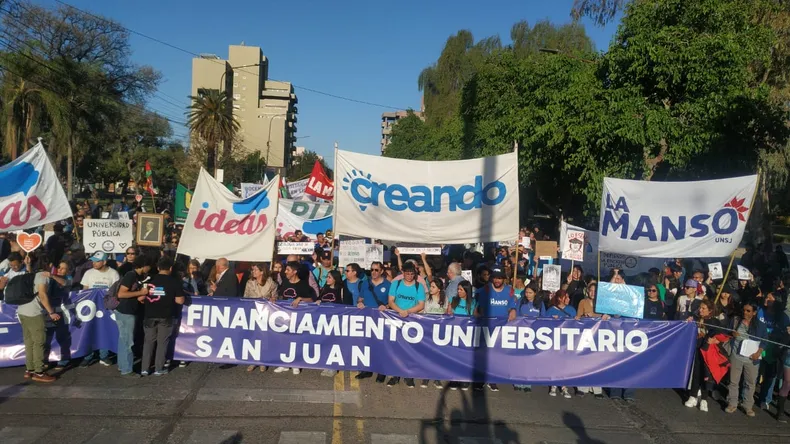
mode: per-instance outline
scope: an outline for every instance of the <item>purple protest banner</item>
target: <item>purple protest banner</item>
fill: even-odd
[[[115,351],[117,347],[118,332],[112,311],[103,309],[103,297],[106,290],[88,290],[65,295],[59,306],[55,305],[56,311],[62,315],[62,319],[56,323],[47,320],[47,343],[51,345],[48,353],[49,359],[53,361],[82,357],[95,350],[104,349]],[[25,357],[21,326],[17,320],[16,306],[0,303],[0,367],[24,365]]]
[[[622,320],[597,321],[591,320],[520,319],[510,322],[505,319],[481,319],[447,316],[415,315],[403,319],[393,312],[326,304],[303,304],[296,308],[259,300],[196,297],[183,309],[179,333],[175,341],[175,360],[238,364],[258,364],[304,368],[370,371],[390,375],[425,379],[554,385],[638,388],[685,388],[693,360],[696,326],[692,323],[668,321]],[[77,358],[99,349],[117,350],[117,330],[112,311],[104,310],[102,300],[105,289],[73,293],[60,304],[63,320],[55,324],[48,324],[49,360]],[[0,367],[25,364],[21,327],[16,318],[16,307],[0,303]],[[70,352],[61,357],[61,348]]]
[[[184,308],[174,358],[180,360],[240,364],[255,364],[304,368],[370,371],[390,375],[425,379],[579,386],[597,386],[635,388],[685,388],[693,360],[696,326],[685,322],[619,320],[601,321],[587,320],[521,319],[511,322],[504,319],[477,319],[448,316],[413,315],[403,319],[393,312],[334,305],[301,305],[297,308],[256,300],[209,298],[193,298],[192,305]]]

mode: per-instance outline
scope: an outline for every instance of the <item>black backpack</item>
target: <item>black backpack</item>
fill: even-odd
[[[4,303],[11,305],[22,305],[31,302],[36,298],[37,294],[34,287],[35,275],[34,273],[27,273],[13,277],[7,284],[4,294]]]

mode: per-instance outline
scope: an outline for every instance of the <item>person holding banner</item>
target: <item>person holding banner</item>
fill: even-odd
[[[403,279],[392,284],[389,296],[389,307],[398,313],[401,317],[406,318],[411,314],[423,312],[425,304],[425,292],[422,285],[417,282],[416,277],[417,273],[416,268],[412,263],[407,261],[403,266]],[[399,376],[394,376],[387,382],[387,386],[391,387],[399,384],[400,380]],[[406,386],[413,389],[415,385],[413,378],[405,378]]]
[[[508,316],[508,320],[512,321],[519,317],[526,317],[535,318],[545,316],[545,308],[542,302],[537,298],[538,288],[536,282],[530,282],[522,292],[518,299],[512,298]],[[530,393],[533,386],[524,384],[514,384],[514,390],[526,393]]]
[[[458,285],[456,294],[450,302],[447,313],[448,315],[470,317],[479,317],[479,312],[477,302],[474,297],[474,293],[471,283],[463,279]],[[467,391],[470,385],[468,382],[460,382],[452,381],[447,386],[452,390],[456,390],[460,387],[462,391]]]
[[[168,370],[165,365],[170,342],[172,336],[176,307],[185,303],[185,297],[180,279],[172,274],[174,262],[169,256],[162,256],[157,263],[158,274],[152,277],[147,285],[148,293],[137,299],[145,305],[143,328],[145,337],[142,357],[141,376],[148,376],[155,348],[156,352],[154,360],[154,376],[161,376],[167,374]]]
[[[757,304],[753,302],[748,302],[743,305],[742,317],[735,317],[729,327],[732,331],[730,361],[730,381],[728,389],[728,406],[724,411],[731,414],[737,410],[742,376],[744,389],[742,406],[747,416],[754,417],[755,413],[752,409],[754,402],[754,394],[761,356],[765,346],[764,340],[767,335],[766,327],[757,317]]]
[[[345,287],[340,272],[336,270],[330,270],[325,280],[325,284],[321,289],[316,303],[320,305],[321,303],[334,304],[342,304],[344,299],[346,299],[345,292]]]
[[[300,279],[299,274],[302,265],[295,261],[288,261],[285,267],[283,283],[279,286],[280,298],[290,302],[292,307],[296,307],[300,302],[305,301],[314,302],[317,296],[312,287],[305,281]],[[277,367],[273,373],[281,373],[290,370],[286,367]],[[294,375],[300,374],[301,369],[297,368],[291,368]]]
[[[430,281],[429,291],[425,301],[425,307],[423,313],[428,314],[434,314],[443,315],[448,311],[449,305],[447,301],[446,295],[443,289],[444,285],[440,278],[435,278]],[[421,388],[427,388],[429,381],[428,379],[424,379],[421,383]],[[438,389],[442,388],[442,383],[438,380],[434,380],[434,386]]]
[[[565,290],[558,290],[552,299],[551,307],[546,312],[546,316],[558,319],[568,318],[571,319],[576,317],[576,310],[570,306],[570,297]],[[562,394],[564,398],[569,399],[572,397],[568,387],[563,386],[561,389]],[[551,386],[550,389],[549,395],[553,397],[557,397],[557,386]]]
[[[693,408],[698,405],[701,412],[708,412],[707,398],[713,389],[713,377],[702,355],[702,350],[710,346],[717,346],[718,342],[714,337],[717,334],[723,332],[716,327],[720,327],[719,321],[713,316],[714,312],[714,303],[708,299],[701,301],[698,311],[693,317],[688,319],[688,321],[695,321],[698,326],[697,342],[695,352],[695,360],[692,369],[690,385],[690,389],[687,393],[688,400],[684,403],[686,407]]]
[[[133,375],[134,355],[133,351],[135,326],[140,305],[137,298],[149,295],[148,287],[143,283],[151,269],[148,259],[143,256],[136,256],[133,263],[134,268],[125,274],[121,280],[117,294],[119,302],[115,310],[115,319],[118,329],[117,361],[119,370],[122,376]]]
[[[252,279],[247,280],[243,297],[247,298],[264,299],[274,303],[277,298],[277,284],[270,276],[268,267],[261,263],[254,263],[251,268]]]
[[[384,265],[379,261],[373,261],[370,269],[371,275],[368,281],[368,287],[370,291],[366,292],[363,297],[357,299],[357,307],[361,309],[364,308],[373,308],[382,311],[386,310],[388,306],[389,293],[391,285],[390,281],[384,278]],[[360,380],[372,377],[372,372],[361,371],[354,378]],[[384,383],[386,378],[384,374],[379,374],[376,379],[376,383]]]

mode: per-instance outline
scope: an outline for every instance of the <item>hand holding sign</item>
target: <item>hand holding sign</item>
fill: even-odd
[[[740,265],[737,265],[738,273],[738,279],[741,280],[745,280],[750,281],[754,278],[752,274],[747,268]]]
[[[718,279],[722,279],[724,278],[722,266],[722,262],[712,263],[708,264],[709,277],[714,280]]]

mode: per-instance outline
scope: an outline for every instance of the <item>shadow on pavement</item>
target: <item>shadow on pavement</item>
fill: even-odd
[[[578,436],[577,442],[587,444],[604,444],[604,442],[590,438],[587,432],[582,419],[578,415],[568,412],[563,412],[563,424],[574,432]]]

